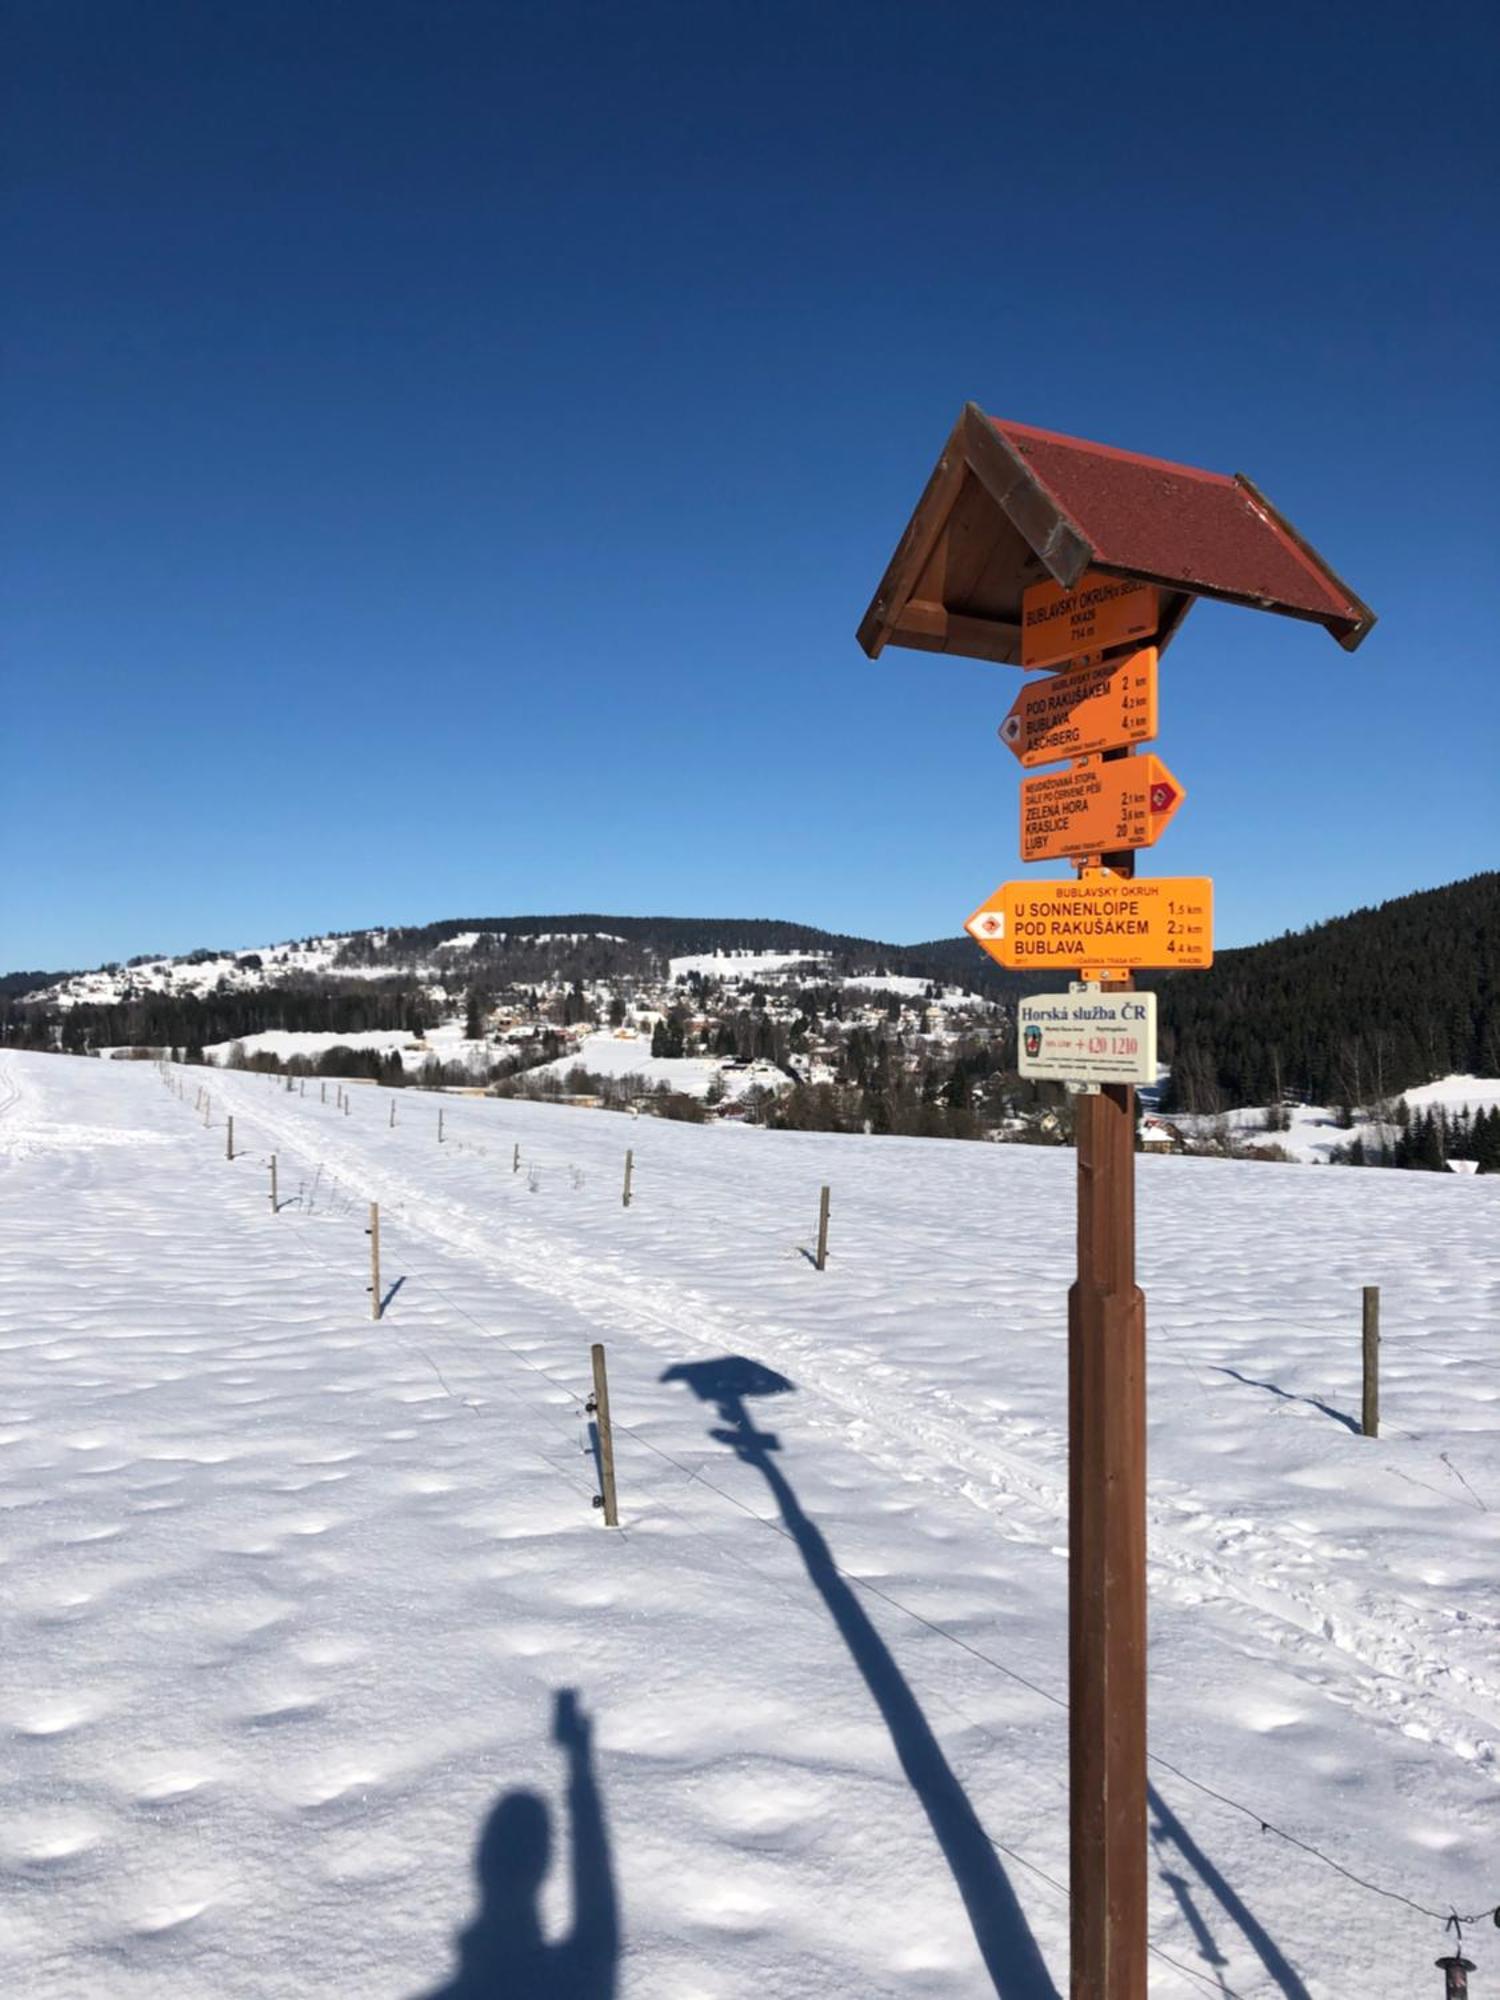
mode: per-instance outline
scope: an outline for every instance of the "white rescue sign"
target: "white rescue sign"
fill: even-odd
[[[1096,989],[1020,999],[1017,1017],[1018,1071],[1024,1077],[1072,1082],[1128,1084],[1155,1084],[1157,1075],[1156,995],[1146,992],[1104,992]]]

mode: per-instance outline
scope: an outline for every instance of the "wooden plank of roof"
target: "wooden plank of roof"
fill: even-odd
[[[878,657],[899,618],[899,614],[944,527],[965,474],[965,463],[959,440],[962,418],[947,442],[858,630],[859,643],[870,658]]]
[[[1018,658],[1021,633],[1019,624],[977,618],[948,610],[942,603],[913,598],[903,608],[899,624],[891,635],[896,642],[926,650],[949,651],[1011,664]]]

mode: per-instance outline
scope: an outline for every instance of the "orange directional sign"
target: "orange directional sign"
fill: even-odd
[[[1142,755],[1104,761],[1089,757],[1066,770],[1023,779],[1020,788],[1021,858],[1029,862],[1153,846],[1185,795],[1184,789],[1155,755]]]
[[[1155,967],[1206,967],[1212,963],[1212,882],[1208,877],[1127,879],[1099,875],[1076,881],[1003,884],[967,921],[965,928],[989,955],[1008,968],[1039,970],[1101,964],[1124,972]]]
[[[1055,665],[1089,653],[1154,636],[1159,626],[1159,593],[1151,586],[1089,570],[1071,590],[1049,580],[1027,587],[1022,594],[1021,665],[1028,668]]]
[[[1116,661],[1071,668],[1024,686],[998,731],[1001,739],[1025,767],[1147,742],[1157,735],[1158,699],[1158,652],[1150,646]]]

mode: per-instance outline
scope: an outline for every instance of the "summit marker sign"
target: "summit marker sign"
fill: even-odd
[[[1126,643],[1155,636],[1160,620],[1159,594],[1155,589],[1136,580],[1089,571],[1070,590],[1049,579],[1026,588],[1022,595],[1021,666],[1029,668],[1053,666]]]

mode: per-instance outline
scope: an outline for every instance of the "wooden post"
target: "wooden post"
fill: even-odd
[[[299,1097],[306,1095],[306,1079],[304,1078],[299,1080]]]
[[[816,1261],[816,1268],[821,1272],[826,1266],[830,1202],[830,1187],[822,1186],[820,1193],[819,1216]]]
[[[379,1209],[377,1203],[371,1202],[369,1211],[370,1219],[367,1233],[370,1237],[371,1255],[371,1317],[378,1321],[381,1316],[381,1293],[379,1239]]]
[[[1145,1483],[1145,1306],[1135,1282],[1134,1150],[1136,1094],[1131,1086],[1108,1085],[1075,1101],[1078,1196],[1078,1274],[1069,1296],[1069,1620],[1072,2000],[1146,2000],[1147,1902]]]
[[[519,1142],[515,1142],[513,1150],[513,1173],[518,1173],[520,1165],[520,1151]]]
[[[269,1167],[270,1175],[270,1190],[269,1197],[273,1215],[278,1212],[278,1193],[277,1156],[273,1153],[270,1157]]]
[[[396,1121],[395,1110],[396,1110],[394,1096],[390,1100],[388,1127],[393,1129]]]
[[[439,1144],[443,1143],[444,1133],[443,1134],[444,1115],[443,1110],[439,1108],[437,1116],[437,1140]]]
[[[632,1197],[633,1149],[628,1149],[625,1158],[624,1176],[622,1194],[622,1205],[627,1208],[630,1206]],[[602,1348],[595,1351],[602,1355]]]
[[[320,1083],[320,1103],[326,1104],[326,1080]]]
[[[1363,1318],[1362,1335],[1363,1363],[1362,1433],[1369,1437],[1378,1437],[1379,1421],[1379,1351],[1380,1291],[1378,1286],[1365,1286],[1363,1290]]]
[[[233,1130],[234,1126],[233,1115],[229,1115],[227,1119],[226,1146],[226,1159],[232,1161],[234,1157]]]
[[[343,1098],[343,1109],[344,1115],[348,1116],[350,1105],[350,1100],[347,1092]]]
[[[604,1346],[596,1343],[591,1348],[594,1393],[586,1408],[595,1418],[597,1428],[602,1494],[596,1498],[596,1505],[602,1505],[606,1526],[618,1526],[617,1500]]]

